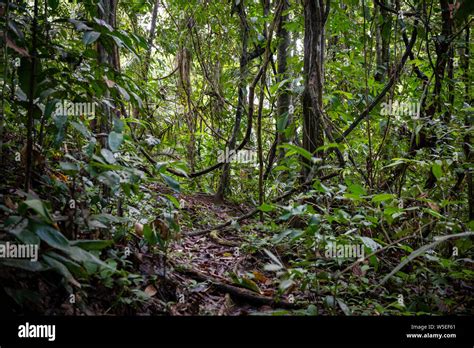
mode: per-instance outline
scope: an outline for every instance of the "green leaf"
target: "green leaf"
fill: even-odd
[[[234,283],[248,289],[260,294],[261,294],[261,291],[257,284],[252,280],[245,277],[240,277],[232,273],[230,275]]]
[[[84,33],[83,39],[83,43],[86,45],[92,44],[94,42],[99,38],[101,34],[98,32],[92,31],[88,31]]]
[[[48,269],[49,268],[45,266],[40,262],[34,262],[29,260],[21,259],[0,259],[0,265],[22,269],[28,271],[35,272],[44,271]]]
[[[66,257],[59,254],[53,251],[48,251],[48,252],[44,254],[46,255],[57,260],[67,267],[70,272],[74,275],[81,278],[87,278],[87,273],[83,267],[79,264]]]
[[[395,198],[395,195],[393,194],[377,194],[372,197],[372,202],[381,202],[390,200]]]
[[[143,235],[146,242],[151,245],[155,245],[160,243],[161,242],[161,238],[160,237],[156,232],[156,231],[153,227],[148,224],[146,224],[143,229]]]
[[[111,270],[113,270],[113,268],[104,262],[94,255],[89,252],[84,250],[81,248],[74,246],[70,246],[66,251],[67,254],[71,259],[83,264],[86,266],[89,264],[103,268]]]
[[[309,151],[306,150],[301,147],[291,144],[284,144],[279,147],[284,148],[285,148],[291,151],[287,152],[286,157],[289,156],[290,156],[296,153],[307,159],[311,161],[313,156],[312,155]]]
[[[25,201],[24,204],[33,210],[37,213],[42,217],[43,217],[45,221],[51,223],[52,221],[51,217],[49,212],[41,200],[37,199],[31,199]]]
[[[435,178],[439,180],[442,176],[443,172],[442,170],[442,166],[438,163],[436,162],[432,164],[431,170],[432,172],[435,177]]]
[[[269,212],[275,210],[275,206],[270,204],[264,203],[262,205],[258,207],[258,209],[264,212]]]
[[[59,165],[62,170],[66,173],[69,174],[73,174],[79,171],[79,167],[76,163],[70,162],[60,162]]]
[[[177,199],[177,198],[171,195],[167,194],[163,195],[178,209],[180,209],[180,203]]]
[[[283,132],[285,129],[288,123],[288,112],[285,112],[284,114],[278,117],[277,124],[277,128],[278,132]]]
[[[15,289],[7,287],[2,288],[4,289],[5,293],[13,299],[18,305],[23,307],[24,305],[31,304],[36,304],[41,303],[42,298],[40,294],[36,292],[32,291],[28,289]]]
[[[57,260],[52,258],[45,255],[44,254],[43,259],[51,268],[64,277],[67,281],[76,286],[80,288],[81,287],[80,283],[76,281],[70,272],[67,267]]]
[[[350,184],[348,188],[350,192],[354,194],[359,196],[362,195],[366,195],[367,193],[366,191],[361,185],[357,184]]]
[[[100,250],[104,249],[113,245],[113,241],[111,240],[77,240],[75,241],[71,241],[71,246],[76,246],[81,248],[85,250]]]
[[[172,188],[174,191],[179,192],[180,192],[180,185],[176,180],[169,176],[163,173],[160,173],[160,175],[164,180],[168,186]]]
[[[105,148],[101,149],[101,154],[106,161],[108,162],[106,163],[112,164],[116,163],[116,160],[113,153],[109,150]]]
[[[108,144],[111,151],[114,152],[118,151],[119,148],[123,141],[123,134],[113,131],[109,134],[108,139]]]
[[[34,224],[33,229],[37,236],[46,243],[50,246],[57,249],[65,251],[69,250],[70,246],[68,239],[66,239],[62,233],[50,226],[42,224]]]

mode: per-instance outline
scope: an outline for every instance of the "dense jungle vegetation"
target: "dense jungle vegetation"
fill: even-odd
[[[363,315],[473,314],[473,242],[474,228],[473,147],[472,0],[0,0],[0,94],[0,304],[2,314],[117,315]]]

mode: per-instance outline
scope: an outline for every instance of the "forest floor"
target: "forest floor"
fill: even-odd
[[[244,222],[239,229],[230,229],[214,230],[199,236],[190,236],[186,234],[202,228],[207,228],[204,221],[219,221],[223,222],[234,219],[247,212],[249,208],[242,204],[226,202],[217,203],[212,195],[199,194],[181,194],[177,196],[183,206],[183,213],[190,223],[182,229],[180,238],[171,245],[167,259],[172,265],[171,269],[163,270],[163,260],[140,256],[142,260],[147,260],[140,265],[140,272],[150,273],[159,268],[157,273],[165,276],[172,280],[175,286],[176,303],[167,309],[171,315],[244,315],[254,313],[261,314],[272,311],[280,306],[298,308],[294,304],[294,297],[286,295],[275,301],[278,280],[274,274],[263,270],[266,255],[261,251],[248,252],[252,249],[251,242],[244,236],[250,234]],[[150,288],[150,293],[154,294],[155,290]]]

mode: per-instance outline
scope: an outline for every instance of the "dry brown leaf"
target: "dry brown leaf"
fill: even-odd
[[[144,291],[148,296],[152,297],[157,293],[157,289],[151,284],[147,286]]]
[[[352,271],[354,275],[359,276],[363,276],[364,274],[364,273],[361,268],[358,264],[356,264],[352,267]]]
[[[429,207],[430,208],[435,211],[438,212],[440,211],[440,208],[436,203],[428,201],[429,202],[426,202]]]
[[[268,280],[268,278],[260,272],[256,271],[254,271],[252,272],[256,280],[261,283],[266,283]]]
[[[143,230],[144,226],[140,223],[136,222],[134,226],[135,232],[137,235],[142,236],[143,236]]]
[[[5,197],[4,202],[6,206],[10,209],[15,210],[17,209],[17,204],[16,204],[12,201],[10,197],[6,196],[8,197]]]
[[[7,46],[11,48],[24,57],[30,57],[30,56],[27,50],[23,48],[19,47],[12,41],[6,35],[6,42]]]

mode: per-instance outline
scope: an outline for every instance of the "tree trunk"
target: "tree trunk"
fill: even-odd
[[[374,9],[375,15],[377,19],[376,24],[376,57],[377,67],[375,75],[375,81],[383,82],[389,73],[390,56],[389,52],[389,48],[391,25],[391,15],[385,8],[377,6],[377,4],[374,4]],[[389,0],[386,1],[380,0],[381,4],[390,6]]]
[[[449,57],[449,52],[451,44],[450,37],[452,34],[453,19],[451,18],[452,14],[450,8],[450,0],[440,0],[442,23],[442,29],[441,34],[435,42],[435,45],[437,57],[434,74],[435,78],[435,82],[433,92],[433,103],[428,107],[427,114],[430,118],[433,118],[435,113],[440,110],[442,104],[441,99],[442,84]]]
[[[472,137],[471,133],[467,132],[464,138],[464,151],[468,167],[466,171],[466,178],[468,189],[467,195],[468,195],[469,217],[469,221],[474,220],[474,189],[472,165],[474,158],[474,153],[472,150]],[[470,83],[471,83],[469,67],[470,55],[470,26],[466,27],[464,54],[461,60],[463,71],[463,78],[465,86],[465,101],[468,105],[472,105],[473,99],[470,93]],[[465,121],[466,129],[470,129],[472,126],[472,117],[468,112],[465,117]]]
[[[32,30],[32,47],[31,70],[30,85],[28,99],[27,126],[26,160],[25,165],[25,180],[24,187],[26,192],[28,193],[31,183],[32,170],[33,166],[33,162],[34,122],[33,114],[34,110],[34,99],[36,86],[37,52],[37,31],[38,9],[38,0],[35,0],[34,5],[34,12]]]
[[[279,25],[277,31],[278,46],[277,51],[277,71],[278,75],[277,80],[277,84],[289,78],[287,64],[288,52],[290,44],[290,35],[285,26],[288,22],[288,14],[285,14],[289,7],[289,0],[283,0],[283,4],[282,17]],[[289,114],[290,96],[288,92],[288,85],[285,85],[279,94],[277,100],[277,120],[276,118],[277,132],[277,146],[287,141],[286,137],[283,131],[289,125]],[[279,150],[279,158],[284,157],[284,150]],[[281,125],[281,129],[278,129],[278,125]]]
[[[322,118],[322,103],[324,60],[325,45],[324,30],[326,15],[323,0],[304,0],[304,22],[305,26],[304,47],[304,74],[305,80],[303,96],[303,148],[312,153],[318,156],[322,155],[321,151],[316,151],[324,142],[323,128],[321,120]],[[308,160],[304,159],[303,175],[305,179],[308,175],[310,170],[310,164]]]
[[[236,145],[237,137],[245,107],[246,92],[247,84],[246,82],[248,73],[247,63],[248,59],[248,51],[247,53],[249,31],[250,29],[247,22],[244,4],[243,0],[237,5],[240,19],[242,36],[242,48],[240,60],[240,65],[238,95],[238,102],[234,125],[230,140],[227,146],[230,154],[235,149]],[[217,201],[222,201],[228,189],[230,177],[230,163],[226,162],[223,167],[218,188],[215,197]]]

